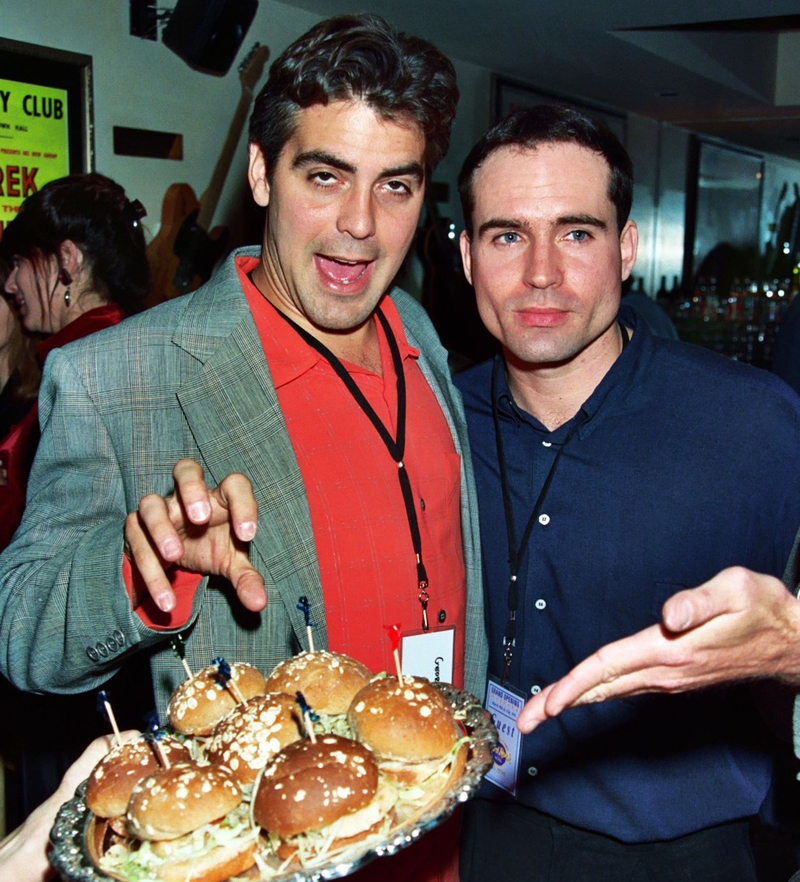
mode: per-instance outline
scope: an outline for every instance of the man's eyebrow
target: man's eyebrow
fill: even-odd
[[[357,168],[353,164],[331,153],[321,150],[311,150],[299,154],[292,160],[292,168],[300,169],[317,163],[330,166],[348,173],[357,173]],[[416,160],[402,165],[381,170],[379,177],[384,178],[408,176],[414,177],[421,182],[424,178],[424,170],[422,164]]]
[[[479,236],[492,230],[499,229],[504,229],[521,230],[526,228],[525,224],[518,220],[502,218],[491,218],[480,225],[477,231]]]
[[[589,214],[578,214],[562,216],[557,219],[557,225],[562,226],[575,225],[596,227],[603,230],[607,229],[607,223],[601,219]]]

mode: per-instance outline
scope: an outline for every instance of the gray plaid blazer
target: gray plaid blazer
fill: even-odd
[[[317,648],[328,646],[319,573],[304,487],[253,320],[241,290],[232,256],[208,284],[196,291],[49,354],[39,404],[43,433],[31,476],[25,517],[12,543],[0,557],[0,671],[22,690],[70,693],[96,688],[117,670],[131,652],[149,650],[159,711],[163,713],[168,695],[185,676],[168,643],[170,633],[147,628],[131,610],[121,573],[123,519],[146,493],[170,493],[173,465],[184,456],[200,461],[212,486],[234,471],[251,479],[259,507],[259,528],[250,550],[252,563],[264,576],[269,604],[259,615],[243,611],[225,580],[204,579],[195,596],[186,656],[193,669],[207,665],[214,654],[251,662],[266,671],[305,644],[305,621],[295,604],[304,593],[311,602]],[[483,615],[477,507],[462,406],[448,374],[447,356],[423,310],[404,291],[390,292],[400,312],[409,343],[421,350],[419,365],[439,401],[461,458],[462,527],[468,587],[466,688],[482,697],[487,655]]]

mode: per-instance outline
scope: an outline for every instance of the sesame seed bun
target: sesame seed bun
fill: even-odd
[[[124,816],[133,787],[143,778],[162,768],[153,748],[145,738],[115,745],[92,770],[87,781],[85,800],[88,808],[96,815],[103,818],[114,818]],[[173,737],[164,735],[159,741],[159,747],[170,764],[190,761],[192,757],[188,747]]]
[[[223,817],[239,805],[242,799],[242,792],[232,773],[222,766],[179,763],[167,769],[160,769],[136,784],[131,794],[127,811],[129,833],[139,839],[154,841],[175,839]]]
[[[312,709],[318,713],[331,714],[346,714],[354,695],[372,678],[371,672],[357,660],[342,654],[321,650],[313,652],[303,652],[278,664],[267,678],[267,690],[292,694],[300,691]]]
[[[265,769],[254,797],[253,814],[256,823],[271,833],[283,838],[325,827],[345,815],[356,812],[371,802],[378,787],[378,769],[371,751],[363,744],[335,735],[317,737],[316,745],[307,739],[289,744]]]
[[[210,665],[182,683],[172,695],[167,710],[170,724],[176,732],[187,735],[204,736],[210,735],[217,723],[238,704],[231,690],[218,682],[218,665]],[[245,700],[266,691],[264,675],[253,666],[238,662],[230,665],[231,679]]]
[[[397,760],[414,763],[441,759],[450,752],[461,735],[460,729],[454,718],[451,708],[440,692],[427,679],[420,677],[404,677],[402,687],[395,676],[374,679],[355,696],[348,712],[348,720],[358,740],[368,745],[380,759]]]
[[[244,705],[237,707],[218,723],[205,747],[206,756],[211,762],[223,765],[232,771],[240,785],[253,784],[259,772],[283,747],[303,737],[299,710],[295,697],[284,693],[268,693],[250,698]]]

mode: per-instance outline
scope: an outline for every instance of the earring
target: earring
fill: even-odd
[[[67,288],[64,294],[64,301],[66,306],[69,307],[70,303],[70,290],[71,289]]]

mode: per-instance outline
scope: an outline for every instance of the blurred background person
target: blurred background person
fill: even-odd
[[[140,202],[128,200],[123,187],[101,174],[75,174],[49,182],[24,202],[18,214],[7,226],[0,241],[0,265],[6,268],[4,287],[17,312],[24,331],[39,336],[35,354],[41,366],[50,351],[115,324],[142,309],[150,284],[141,219],[146,214]],[[94,711],[95,695],[47,696],[22,694],[4,680],[0,681],[0,698],[6,710],[0,721],[0,749],[5,767],[6,812],[9,826],[15,826],[55,791],[63,773],[91,738],[103,732],[105,724]],[[5,476],[0,481],[0,552],[7,546],[23,515],[29,471],[39,442],[38,412],[35,396],[21,415],[4,427],[0,442]],[[152,694],[145,676],[145,689],[138,689],[137,680],[116,689],[131,693],[132,719],[152,707]],[[0,340],[7,321],[8,303],[4,299],[0,311]],[[24,742],[14,721],[26,719]],[[58,732],[53,729],[51,720],[59,720]],[[29,383],[38,384],[38,370]]]
[[[4,290],[12,297],[26,332],[44,336],[36,350],[41,365],[50,351],[115,323],[141,310],[150,285],[144,237],[140,222],[145,212],[140,202],[127,199],[124,189],[106,176],[94,173],[72,175],[50,182],[27,199],[0,239],[0,258],[7,267]],[[7,425],[1,424],[0,445],[6,477],[0,493],[0,551],[6,547],[22,516],[28,475],[39,437],[37,408],[29,406]]]

